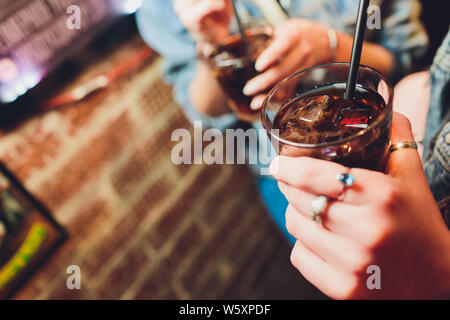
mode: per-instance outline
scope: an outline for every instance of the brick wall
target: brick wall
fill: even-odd
[[[258,196],[251,174],[245,166],[174,165],[170,160],[171,147],[170,134],[176,128],[192,128],[172,98],[172,89],[163,82],[161,75],[161,58],[155,56],[138,68],[118,79],[104,91],[94,94],[83,101],[54,111],[27,116],[12,127],[0,130],[0,158],[50,210],[54,216],[69,232],[69,239],[34,275],[16,295],[16,299],[189,299],[242,298],[247,299],[270,298],[280,299],[317,297],[317,292],[290,266],[288,245],[268,216]],[[145,45],[136,35],[101,57],[94,56],[75,78],[69,81],[62,90],[67,90],[110,68],[139,51]],[[66,267],[73,264],[80,266],[82,274],[82,290],[66,289]]]

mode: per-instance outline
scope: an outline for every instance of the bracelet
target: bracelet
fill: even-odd
[[[338,44],[338,40],[337,33],[333,28],[329,28],[327,31],[330,48],[331,53],[330,57],[330,61],[333,61],[335,57],[337,49]]]

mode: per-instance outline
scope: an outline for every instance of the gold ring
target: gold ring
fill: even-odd
[[[391,153],[397,150],[408,149],[418,149],[418,146],[416,142],[414,141],[408,141],[406,142],[401,142],[393,144],[392,143],[389,150]]]

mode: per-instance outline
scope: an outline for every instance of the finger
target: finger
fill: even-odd
[[[244,95],[252,96],[272,88],[274,85],[290,74],[298,70],[298,66],[308,57],[304,55],[308,52],[301,50],[291,50],[285,58],[275,65],[263,73],[255,77],[249,81],[247,83],[243,90]]]
[[[189,9],[201,3],[221,3],[225,6],[226,0],[174,0],[174,4],[173,5],[174,11],[179,12],[184,12]]]
[[[275,38],[275,39],[260,55],[256,61],[255,65],[255,69],[260,72],[263,71],[276,62],[290,50],[293,44],[288,37],[283,36],[279,38]]]
[[[184,9],[189,5],[195,2],[197,2],[200,0],[174,0],[173,3],[174,11],[178,12],[179,10]]]
[[[393,144],[394,143],[406,141],[412,141],[414,140],[414,136],[412,130],[411,124],[408,118],[404,115],[398,112],[394,112],[393,115],[392,130],[392,134],[391,139]]]
[[[183,18],[183,22],[187,25],[198,25],[203,19],[212,14],[218,12],[224,11],[226,8],[224,1],[203,1],[201,2],[195,3],[190,6],[183,8],[185,9],[180,9],[180,14]]]
[[[344,186],[337,178],[338,175],[349,172],[349,170],[354,179],[353,186],[345,188],[343,197],[343,201],[349,204],[362,205],[374,202],[380,198],[380,192],[388,182],[386,176],[379,172],[356,168],[348,169],[341,165],[333,162],[305,157],[295,157],[277,156],[272,162],[270,166],[270,172],[276,180],[280,181],[309,193],[317,195],[324,195],[335,199],[339,197],[344,190]]]
[[[281,64],[284,62],[280,62],[279,64],[273,67],[261,74],[248,81],[243,89],[243,93],[248,96],[253,96],[264,91],[276,83],[278,79],[281,79],[283,73],[282,72],[283,67]]]
[[[395,177],[411,179],[411,176],[416,176],[421,173],[423,169],[418,150],[410,148],[408,149],[397,150],[391,153],[387,166],[389,175]],[[407,117],[400,113],[394,112],[393,116],[391,142],[393,144],[403,142],[414,141],[414,137],[411,128],[411,124]]]
[[[354,244],[349,240],[324,228],[319,224],[311,219],[296,211],[292,205],[289,205],[286,212],[286,226],[289,233],[297,239],[300,239],[305,246],[329,264],[344,270],[352,270],[356,267],[364,264],[369,258],[363,250],[358,246]]]
[[[267,95],[266,94],[262,94],[257,96],[252,99],[250,106],[252,110],[257,110],[261,108],[264,101]]]
[[[377,226],[379,222],[379,212],[370,208],[370,205],[364,206],[358,206],[348,205],[340,201],[331,201],[322,215],[321,215],[323,227],[333,233],[341,236],[356,243],[364,245],[371,242],[377,232]],[[308,219],[312,220],[312,202],[318,197],[287,185],[283,183],[279,183],[279,188],[293,208]]]
[[[291,262],[296,269],[310,282],[320,290],[330,297],[342,297],[342,292],[345,287],[344,284],[354,281],[351,276],[332,267],[311,251],[299,241],[297,241],[291,253]]]
[[[354,225],[359,220],[364,218],[364,208],[359,206],[350,205],[340,201],[331,201],[322,215],[322,223],[324,227],[332,232],[346,236],[355,233],[350,226]],[[279,188],[289,202],[298,212],[302,214],[308,219],[312,219],[312,203],[318,196],[311,194],[290,186],[279,181]]]

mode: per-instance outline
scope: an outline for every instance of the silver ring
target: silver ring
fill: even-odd
[[[329,199],[329,198],[323,195],[320,195],[312,201],[312,217],[314,221],[321,224],[322,222],[321,216],[325,211],[328,205]]]

